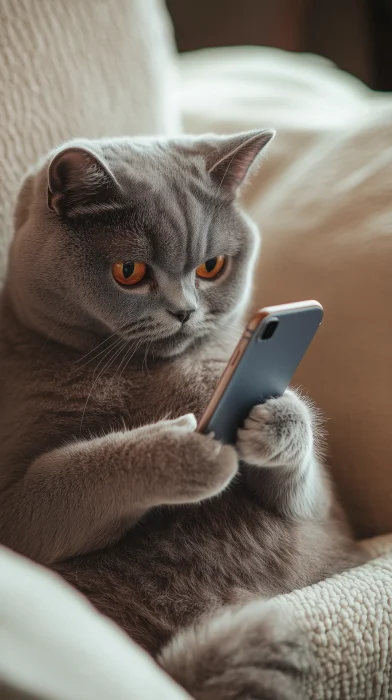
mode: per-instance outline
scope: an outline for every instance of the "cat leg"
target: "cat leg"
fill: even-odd
[[[99,548],[115,541],[151,507],[166,504],[194,503],[217,494],[227,485],[238,469],[237,455],[233,448],[222,445],[211,438],[194,432],[196,421],[192,414],[178,419],[164,421],[134,430],[112,433],[105,436],[71,443],[36,458],[20,481],[0,493],[0,542],[44,564],[48,564]]]
[[[301,680],[313,669],[314,661],[307,642],[299,633],[292,620],[287,619],[271,601],[254,601],[242,607],[227,608],[208,620],[177,634],[161,654],[158,661],[168,674],[197,700],[300,700],[303,696],[301,689]]]
[[[237,448],[240,458],[244,462],[243,475],[249,487],[264,507],[292,518],[323,518],[328,516],[332,504],[331,489],[328,479],[317,457],[315,449],[313,427],[314,420],[309,406],[292,391],[286,391],[283,397],[270,400],[253,408],[244,424],[244,428],[238,431]]]

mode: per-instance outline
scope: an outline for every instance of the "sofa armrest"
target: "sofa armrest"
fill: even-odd
[[[310,641],[317,661],[315,672],[304,680],[304,697],[313,700],[339,700],[355,698],[359,700],[381,700],[392,695],[392,649],[390,643],[390,631],[392,627],[392,534],[364,542],[364,546],[370,556],[379,555],[364,565],[306,588],[278,598],[277,603],[289,613],[294,613]]]

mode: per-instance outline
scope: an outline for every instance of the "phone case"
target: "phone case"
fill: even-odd
[[[243,423],[252,408],[270,398],[283,395],[312,340],[322,320],[323,312],[321,305],[314,301],[263,308],[250,322],[243,336],[231,358],[213,396],[210,404],[199,425],[199,431],[206,433],[214,432],[216,438],[227,444],[235,444],[237,430]],[[260,339],[267,325],[276,319],[278,324],[272,337],[268,339]],[[222,383],[225,388],[221,395]]]

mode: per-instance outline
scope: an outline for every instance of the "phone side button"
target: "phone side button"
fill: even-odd
[[[235,365],[237,361],[238,357],[240,353],[240,348],[238,348],[232,357],[230,363],[231,366]]]

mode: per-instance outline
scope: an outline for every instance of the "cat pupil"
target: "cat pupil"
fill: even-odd
[[[205,263],[205,265],[207,272],[212,272],[215,267],[217,263],[217,259],[216,257],[209,260]]]
[[[123,266],[123,272],[124,278],[128,279],[133,273],[134,271],[134,263],[130,262],[131,263],[125,263]]]

